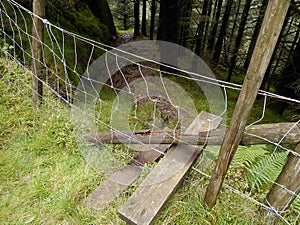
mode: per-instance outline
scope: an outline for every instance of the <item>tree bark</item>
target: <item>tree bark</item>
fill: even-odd
[[[180,0],[180,18],[181,18],[179,26],[180,26],[180,31],[179,44],[183,46],[183,47],[187,47],[188,43],[188,39],[190,35],[191,16],[193,7],[192,2],[191,0]]]
[[[114,23],[112,14],[108,3],[107,0],[96,0],[98,1],[90,0],[82,0],[87,4],[94,15],[98,18],[100,22],[106,25],[109,29],[112,35],[116,36],[116,29]]]
[[[179,4],[179,0],[161,0],[160,3],[159,27],[159,31],[157,35],[157,39],[171,42],[176,43],[178,43],[179,29],[179,21],[180,17]]]

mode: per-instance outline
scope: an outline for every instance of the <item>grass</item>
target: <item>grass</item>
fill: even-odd
[[[117,216],[117,210],[126,200],[130,194],[134,191],[135,187],[131,188],[114,201],[99,212],[92,211],[83,204],[83,200],[102,182],[105,177],[100,177],[84,160],[77,146],[72,125],[69,119],[69,108],[50,95],[46,95],[45,103],[39,110],[31,105],[31,90],[25,85],[30,85],[30,74],[26,73],[12,62],[1,58],[0,65],[0,124],[0,224],[126,224]],[[227,189],[223,189],[216,205],[212,210],[206,210],[203,206],[204,193],[209,180],[192,171],[185,179],[179,189],[166,205],[163,212],[156,220],[156,224],[260,224],[264,224],[264,218],[256,205],[233,193]],[[239,174],[232,172],[227,180],[233,184],[240,179]],[[210,172],[213,167],[209,167]]]

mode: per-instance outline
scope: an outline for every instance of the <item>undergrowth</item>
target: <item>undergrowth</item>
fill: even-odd
[[[93,211],[84,205],[83,201],[103,180],[84,160],[77,146],[72,125],[69,119],[70,109],[48,93],[42,107],[38,109],[32,106],[31,102],[30,75],[21,69],[11,61],[0,58],[0,179],[0,224],[124,224],[117,215],[117,210],[134,190],[135,186],[124,192],[121,196],[98,212]],[[258,206],[252,202],[246,200],[227,189],[223,189],[215,207],[211,210],[207,210],[203,205],[204,192],[208,184],[209,180],[195,171],[191,171],[175,194],[167,204],[162,213],[157,219],[155,224],[265,224],[265,220]],[[261,200],[265,195],[269,187],[268,179],[275,179],[285,161],[287,156],[285,152],[278,152],[266,161],[266,155],[273,154],[267,145],[250,148],[243,147],[238,150],[226,179],[227,183],[246,192],[256,193]],[[288,213],[292,215],[290,221],[295,223],[297,214],[300,210],[300,200],[297,199]],[[207,155],[207,160],[215,161],[217,151]],[[117,151],[122,146],[118,146],[111,151]],[[208,166],[207,171],[211,170],[213,166]],[[143,177],[148,173],[144,170]],[[148,168],[154,167],[151,163]],[[256,176],[260,173],[264,176]],[[134,185],[138,185],[139,181]]]

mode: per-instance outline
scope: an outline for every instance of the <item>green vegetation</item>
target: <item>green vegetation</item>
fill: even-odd
[[[15,63],[0,58],[0,220],[0,224],[125,224],[118,218],[117,209],[119,208],[156,163],[145,165],[142,176],[132,187],[100,212],[92,211],[84,205],[83,200],[111,173],[113,165],[103,163],[101,176],[85,161],[78,147],[70,117],[70,109],[54,97],[50,90],[45,89],[44,104],[38,110],[31,105],[31,86],[30,74],[21,69]],[[263,224],[265,221],[259,206],[227,189],[223,189],[216,205],[210,212],[202,206],[205,190],[209,180],[193,169],[157,220],[156,224],[229,224]],[[287,154],[284,150],[273,153],[274,145],[258,145],[249,147],[239,147],[225,182],[230,185],[262,202],[272,185],[270,181],[276,178],[287,159]],[[87,5],[93,1],[64,1],[58,0],[55,4],[51,2],[48,7],[47,18],[59,26],[94,40],[109,43],[113,38],[114,32],[112,26],[102,23],[95,13],[95,9]],[[65,74],[65,60],[70,68],[67,72],[73,84],[78,84],[78,75],[71,70],[77,65],[76,72],[83,73],[90,58],[95,59],[103,52],[95,48],[91,55],[91,45],[63,34],[53,28],[51,32],[46,32],[45,43],[50,47],[45,49],[46,65],[55,69],[56,74]],[[148,129],[153,122],[154,103],[146,99],[137,102],[137,110],[131,109],[129,121],[132,129]],[[102,102],[97,105],[95,115],[102,121],[98,125],[100,132],[110,126],[112,108],[116,95],[114,90],[105,86],[100,94]],[[176,76],[168,76],[169,79],[179,84],[193,100],[198,112],[209,109],[205,96],[196,83]],[[195,165],[206,173],[211,174],[218,152],[219,146],[209,146]],[[104,145],[105,149],[119,162],[128,163],[135,153],[122,145]],[[176,111],[172,106],[166,104],[157,109],[155,116],[161,119],[156,125],[161,126],[167,125],[173,129],[177,124],[176,116],[169,117],[170,111]],[[296,120],[294,111],[285,110],[282,117],[274,110],[267,108],[262,123],[277,122]],[[300,201],[298,197],[285,216],[290,223],[296,224],[300,209]],[[3,46],[1,38],[2,52],[16,53],[17,60],[26,61],[27,66],[31,64],[31,59],[22,59],[22,50],[17,46]],[[231,117],[239,92],[227,89],[228,101],[227,118]],[[253,122],[260,118],[263,110],[263,99],[258,98],[250,116],[249,123]],[[232,77],[232,82],[242,84],[244,72],[238,70]],[[22,47],[31,54],[27,35],[21,33]],[[31,18],[21,17],[17,11],[17,17],[30,21],[27,23],[20,23],[20,28],[31,30]],[[218,78],[225,80],[228,70],[224,67],[218,67],[217,72]],[[13,32],[11,24],[6,21],[3,14],[5,32],[10,36]],[[49,72],[49,84],[57,82]],[[118,35],[134,31],[130,30],[118,31]],[[14,15],[14,11],[6,4],[9,14]],[[104,1],[96,7],[104,9]],[[66,59],[60,63],[58,58]],[[163,111],[166,106],[169,111]]]
[[[64,1],[59,0],[54,3],[50,1],[46,8],[46,18],[53,24],[61,28],[74,33],[86,38],[110,45],[114,42],[117,35],[113,24],[113,20],[109,15],[107,8],[106,1],[98,1],[98,6],[103,12],[99,11],[98,14],[93,11],[95,7],[90,7],[86,1],[80,1],[76,0]],[[92,46],[81,39],[74,40],[74,36],[67,35],[54,27],[50,26],[45,26],[44,46],[45,63],[54,73],[59,74],[64,81],[67,76],[74,85],[78,84],[78,74],[83,74],[90,58],[95,59],[103,54],[103,50],[96,47],[92,53]],[[31,44],[28,36],[32,30],[32,19],[30,15],[21,10],[18,10],[6,1],[2,1],[7,13],[2,15],[1,19],[3,24],[1,35],[6,34],[10,37],[5,39],[7,46],[13,46],[11,51],[20,61],[24,61],[28,65],[32,63],[31,54]],[[50,71],[47,78],[51,84],[59,82],[53,77]],[[28,2],[20,1],[26,7],[31,10],[32,8],[32,3]],[[3,36],[0,39],[0,45],[3,46]],[[13,38],[19,42],[14,43],[10,38]],[[16,21],[9,20],[16,17]]]
[[[30,74],[23,71],[13,62],[1,58],[0,63],[0,165],[0,224],[39,224],[43,223],[56,224],[125,224],[117,217],[117,210],[134,190],[135,186],[130,189],[100,212],[95,212],[87,208],[83,203],[84,198],[98,186],[104,179],[92,170],[82,157],[76,145],[73,129],[69,119],[69,108],[54,98],[50,93],[46,93],[43,107],[38,110],[31,105]],[[200,175],[195,171],[191,171],[189,175],[157,220],[157,224],[184,224],[188,221],[192,224],[263,224],[264,219],[259,210],[258,206],[226,189],[223,190],[216,206],[210,211],[206,210],[202,205],[205,189],[208,183],[208,179]],[[263,167],[270,152],[267,146],[258,146],[251,148],[244,147],[239,149],[225,182],[240,190],[249,191],[254,180],[256,171]],[[272,167],[262,171],[263,175],[274,180],[286,158],[286,153],[282,152],[274,155],[274,162],[269,162]],[[213,162],[217,156],[218,147],[210,146],[203,156],[207,165],[199,164],[201,168],[206,168],[206,172],[210,172],[213,166],[207,162]],[[259,176],[253,191],[261,201],[269,189],[269,183]],[[290,222],[294,221],[300,207],[300,200],[288,211]],[[116,155],[122,146],[116,146]],[[109,95],[101,94],[109,101]],[[119,160],[129,160],[124,158],[119,155]],[[102,112],[110,114],[109,110]]]

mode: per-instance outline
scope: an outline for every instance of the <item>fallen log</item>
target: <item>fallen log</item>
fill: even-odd
[[[171,132],[170,131],[152,132],[150,130],[140,131],[120,131],[89,133],[86,137],[87,142],[97,143],[122,144],[196,144],[201,145],[205,144],[214,145],[222,145],[223,139],[226,129],[223,129],[217,129],[207,132],[201,132],[197,135],[184,134]],[[273,123],[267,124],[254,125],[248,128],[246,128],[240,144],[245,145],[266,144],[271,143],[290,144],[296,144],[300,142],[300,126],[298,123],[295,127],[295,123]]]

